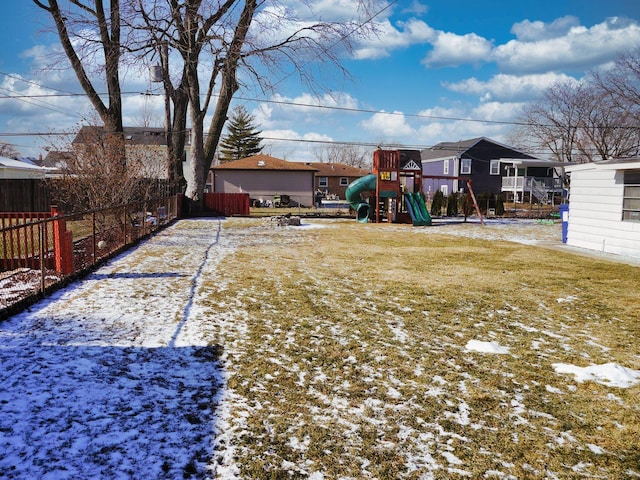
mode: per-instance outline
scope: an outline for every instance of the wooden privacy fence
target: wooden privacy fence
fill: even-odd
[[[250,203],[249,194],[243,193],[205,193],[205,209],[211,212],[216,212],[225,216],[231,216],[235,215],[248,216],[250,213]]]
[[[0,179],[0,212],[43,212],[49,210],[51,202],[50,188],[46,181],[42,179]]]

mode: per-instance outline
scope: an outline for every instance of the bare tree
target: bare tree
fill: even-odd
[[[518,139],[520,145],[535,151],[550,151],[557,161],[587,162],[618,157],[637,156],[640,152],[640,63],[640,47],[621,56],[613,69],[605,73],[591,72],[581,84],[577,82],[556,84],[546,90],[542,99],[524,106],[520,120],[520,127],[513,132],[512,139]]]
[[[580,119],[576,147],[582,158],[588,161],[603,160],[610,158],[618,158],[637,155],[639,147],[639,137],[640,129],[636,126],[636,122],[628,109],[622,108],[619,103],[613,100],[612,96],[597,83],[590,83],[581,88],[579,94],[575,99]]]
[[[171,52],[178,53],[181,61],[180,77],[175,86],[171,83],[168,62],[163,61],[165,85],[172,99],[174,109],[173,126],[176,137],[185,130],[176,128],[176,122],[187,116],[186,107],[188,103],[190,130],[190,161],[185,175],[188,179],[186,194],[195,210],[202,206],[205,180],[219,142],[232,100],[238,90],[252,81],[264,90],[270,89],[287,68],[308,84],[317,86],[316,79],[324,79],[313,68],[329,64],[346,73],[339,62],[339,54],[350,46],[357,37],[366,33],[371,24],[354,21],[310,22],[314,2],[301,2],[296,8],[284,9],[278,2],[263,0],[228,0],[224,1],[202,0],[131,0],[133,10],[143,20],[136,26],[142,31],[148,48],[155,51],[164,45],[171,51],[165,59],[172,58]],[[355,3],[367,19],[371,18],[367,7],[376,4],[375,0],[359,0]],[[210,112],[212,117],[207,129],[204,119]],[[180,149],[174,144],[175,155],[181,155]]]
[[[578,129],[580,121],[578,107],[576,101],[580,94],[580,87],[567,83],[559,83],[549,88],[544,94],[542,99],[538,102],[534,102],[526,105],[521,114],[519,131],[516,136],[525,140],[527,149],[535,151],[550,151],[557,161],[563,161],[570,162],[575,160],[578,155],[577,146]]]
[[[14,159],[20,156],[20,155],[18,151],[13,145],[1,142],[0,143],[0,156],[7,158],[11,158]]]
[[[372,167],[373,154],[371,150],[363,146],[346,144],[344,145],[330,145],[326,147],[316,149],[313,153],[314,157],[320,162],[325,163],[338,163],[364,169],[368,169]]]
[[[36,5],[49,13],[52,18],[63,49],[80,84],[103,123],[107,132],[114,135],[114,148],[113,153],[122,157],[124,147],[121,134],[123,130],[121,87],[119,69],[121,65],[121,33],[120,0],[61,0],[32,0]],[[98,74],[107,87],[108,101],[104,102],[91,77]],[[97,28],[96,34],[90,30]]]
[[[154,195],[154,187],[158,184],[158,180],[164,177],[164,163],[157,161],[158,155],[147,155],[148,149],[134,150],[126,154],[126,163],[112,153],[114,149],[120,150],[120,143],[102,127],[86,127],[82,130],[83,134],[82,141],[74,144],[74,154],[68,156],[65,167],[61,169],[61,178],[55,181],[56,196],[68,209],[91,210],[120,205],[147,200]]]
[[[611,99],[619,108],[624,110],[635,119],[636,125],[640,120],[640,46],[621,55],[616,62],[614,68],[602,74],[595,72],[593,74],[593,78],[595,82],[599,87],[610,95]]]
[[[318,88],[327,77],[322,67],[333,66],[346,75],[340,61],[341,55],[350,49],[355,39],[370,32],[372,27],[370,8],[380,5],[376,0],[356,0],[353,20],[317,21],[314,9],[320,1],[307,1],[285,8],[276,0],[33,0],[36,5],[50,13],[65,53],[82,87],[98,113],[108,132],[116,134],[115,153],[123,158],[121,87],[119,73],[124,58],[141,59],[156,54],[160,59],[167,98],[171,100],[173,111],[167,108],[167,125],[172,127],[167,139],[170,154],[169,167],[178,177],[183,158],[188,122],[190,142],[186,195],[195,210],[203,206],[205,181],[219,142],[232,100],[237,91],[251,82],[265,92],[284,77],[294,74],[307,84]],[[108,89],[108,104],[103,102],[94,85],[89,67],[97,64]],[[179,61],[177,69],[170,68],[169,58]],[[176,79],[171,78],[174,71],[179,72]],[[211,116],[207,127],[204,119]]]

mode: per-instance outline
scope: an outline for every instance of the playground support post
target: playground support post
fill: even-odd
[[[471,195],[476,212],[480,220],[482,226],[483,224],[484,226],[484,221],[481,213],[474,193],[471,184],[472,186],[472,180],[468,178],[467,182],[467,186]]]

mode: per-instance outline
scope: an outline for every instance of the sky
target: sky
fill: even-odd
[[[375,11],[378,36],[356,40],[352,54],[340,57],[350,77],[345,78],[333,70],[322,71],[322,91],[312,91],[290,74],[276,80],[273,91],[262,91],[249,84],[236,95],[235,104],[242,104],[253,114],[264,139],[265,153],[292,161],[313,161],[327,145],[355,144],[359,148],[372,148],[377,145],[424,149],[439,142],[449,142],[483,136],[507,143],[522,105],[539,99],[544,90],[558,81],[582,80],[589,71],[608,68],[621,53],[640,45],[640,2],[629,0],[542,0],[535,2],[410,0],[380,1]],[[38,97],[63,92],[82,92],[74,75],[60,60],[46,70],[60,44],[50,32],[51,20],[30,1],[6,2],[0,22],[0,141],[13,144],[23,155],[38,156],[46,148],[62,148],[60,137],[44,137],[35,133],[68,132],[96,118],[83,97]],[[163,126],[162,97],[143,94],[158,92],[158,85],[151,83],[145,71],[127,71],[124,76],[125,106],[125,126],[141,126],[146,118],[152,118],[151,126]],[[314,3],[318,18],[336,18],[355,10],[351,0],[322,0]],[[284,0],[280,3],[300,7],[300,1]]]

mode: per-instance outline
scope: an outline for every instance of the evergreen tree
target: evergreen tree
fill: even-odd
[[[255,118],[247,112],[243,106],[238,106],[232,111],[227,128],[227,134],[222,140],[220,144],[220,163],[223,163],[255,155],[262,151],[260,132],[254,125]]]
[[[434,195],[432,202],[431,208],[431,212],[430,212],[432,216],[440,216],[442,207],[444,202],[444,196],[442,190],[437,190]]]
[[[447,206],[447,216],[450,217],[454,217],[458,215],[458,195],[456,192],[452,192],[448,197]]]

